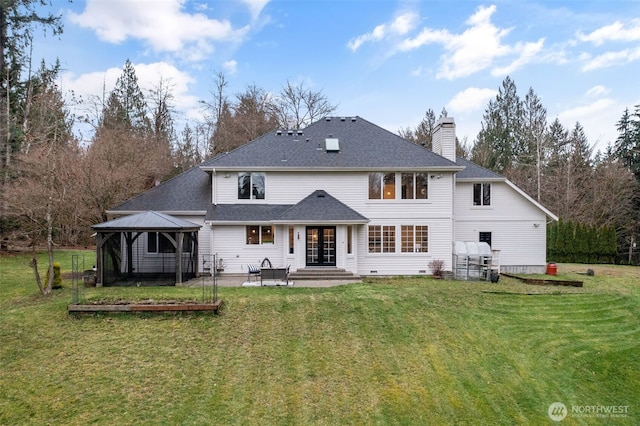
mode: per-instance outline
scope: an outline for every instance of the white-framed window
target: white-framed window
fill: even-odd
[[[347,254],[353,254],[353,226],[351,225],[347,225]]]
[[[162,253],[175,253],[175,248],[173,244],[163,233],[157,232],[147,232],[147,253],[153,254]],[[170,233],[171,237],[175,240],[175,233]]]
[[[428,199],[428,174],[424,173],[401,173],[401,199]]]
[[[491,205],[491,183],[474,183],[473,186],[473,206],[487,206]]]
[[[428,226],[424,225],[401,225],[401,252],[406,253],[411,253],[428,252]]]
[[[175,253],[176,249],[168,237],[163,232],[146,232],[146,253],[151,254],[171,253]],[[195,241],[193,234],[189,233],[184,233],[183,240],[183,253],[190,253],[194,251]],[[172,232],[168,234],[175,242],[176,238],[176,233]]]
[[[385,173],[377,172],[369,174],[369,199],[396,199],[396,174],[393,172]]]
[[[369,253],[394,253],[396,250],[396,231],[395,226],[379,225],[370,225],[368,228],[368,239]]]
[[[246,245],[274,244],[274,230],[273,226],[267,225],[246,225]]]
[[[265,174],[258,172],[242,172],[238,174],[238,199],[265,199]]]

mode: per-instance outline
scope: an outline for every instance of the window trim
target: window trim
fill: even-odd
[[[400,200],[421,201],[425,201],[429,200],[429,174],[425,172],[400,172]],[[412,198],[405,198],[403,191],[403,178],[407,175],[412,175],[412,180],[411,184],[412,186]],[[424,180],[426,189],[426,197],[422,198],[417,197],[419,188],[417,184],[418,174],[424,176]]]
[[[478,182],[472,184],[472,206],[479,208],[487,207],[491,207],[492,194],[491,187],[491,182]],[[480,199],[476,200],[476,195],[478,195]],[[478,193],[476,192],[478,187],[480,188]],[[486,204],[487,199],[488,197],[488,201]]]
[[[373,172],[368,174],[368,200],[397,200],[397,172]],[[385,192],[385,185],[388,178],[391,182],[386,185],[392,185],[393,189],[392,192]],[[377,187],[372,188],[372,183],[374,183],[377,179]],[[372,197],[372,195],[379,195],[376,197]]]
[[[145,248],[144,250],[146,255],[155,255],[172,254],[176,252],[176,249],[169,239],[164,234],[164,232],[153,231],[145,232]],[[155,251],[149,250],[149,245],[151,242],[151,235],[155,235]],[[174,240],[178,237],[176,232],[167,232]]]
[[[249,201],[254,200],[265,200],[267,191],[266,186],[266,173],[262,172],[238,172],[237,177],[236,187],[237,193],[237,200]],[[240,185],[240,180],[243,176],[248,176],[249,180],[249,194],[248,198],[241,198]],[[261,198],[259,198],[255,195],[254,186],[254,177],[262,176],[262,188],[263,192]]]
[[[367,229],[368,241],[368,254],[393,254],[397,253],[397,232],[396,225],[369,225]],[[372,237],[373,239],[373,246],[372,243]]]
[[[272,225],[245,225],[245,246],[267,246],[265,245],[274,246],[275,244],[275,227]],[[257,228],[257,232],[252,233],[258,237],[258,243],[253,243],[249,242],[249,238],[254,238],[250,236],[251,228]],[[263,236],[266,232],[262,229],[270,228],[271,240],[270,242],[264,242]]]
[[[404,224],[400,226],[400,254],[420,254],[429,253],[429,225],[419,224],[420,225],[412,224]],[[416,250],[418,243],[418,229],[420,229],[420,235],[422,236],[426,235],[426,249],[420,248],[420,250]],[[405,251],[405,229],[410,227],[411,231],[411,243],[409,247],[408,245],[409,250]],[[422,245],[422,242],[419,243]]]

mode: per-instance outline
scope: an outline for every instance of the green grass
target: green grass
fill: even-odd
[[[571,406],[602,405],[629,406],[627,418],[609,419],[568,416],[562,424],[640,423],[640,270],[629,267],[593,266],[595,277],[579,274],[587,269],[582,265],[559,265],[559,278],[584,280],[584,288],[530,286],[503,277],[498,284],[433,280],[425,277],[369,280],[362,284],[330,288],[220,288],[220,296],[225,302],[221,315],[111,315],[67,316],[66,307],[71,300],[70,283],[50,297],[39,297],[26,256],[0,257],[0,424],[328,424],[551,424],[546,408],[555,400]],[[199,298],[201,288],[87,288],[86,299]],[[70,252],[58,253],[63,272],[70,271]]]

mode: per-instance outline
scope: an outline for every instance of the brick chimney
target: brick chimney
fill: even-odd
[[[456,161],[456,144],[455,123],[453,117],[442,117],[436,124],[432,138],[432,151],[437,154],[442,156],[454,162]]]

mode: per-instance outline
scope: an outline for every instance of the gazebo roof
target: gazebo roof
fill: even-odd
[[[93,229],[100,232],[109,231],[121,232],[130,231],[138,231],[142,232],[149,231],[182,231],[186,232],[199,230],[201,226],[191,222],[165,214],[154,211],[147,211],[119,218],[91,226]]]

